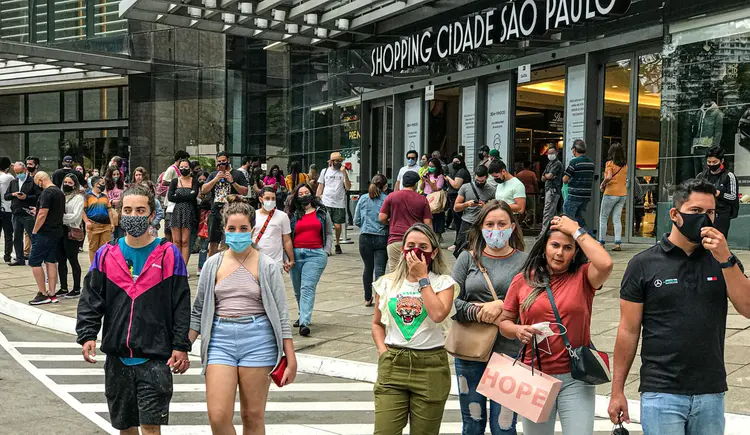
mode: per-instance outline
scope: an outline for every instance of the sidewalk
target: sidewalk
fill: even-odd
[[[311,337],[299,337],[297,329],[293,329],[296,351],[306,354],[367,363],[377,363],[377,352],[371,337],[372,308],[365,307],[361,276],[362,269],[357,242],[357,233],[349,232],[354,244],[341,246],[345,254],[331,257],[317,290]],[[726,399],[726,411],[730,413],[750,414],[750,321],[739,315],[730,304],[727,325],[725,356],[729,389]],[[591,330],[593,341],[600,350],[613,352],[619,318],[619,284],[628,261],[634,255],[648,246],[642,245],[623,245],[623,252],[611,252],[615,264],[613,274],[595,298]],[[0,292],[10,299],[26,304],[34,295],[36,291],[30,267],[11,267],[0,263],[0,274],[3,278]],[[63,300],[58,304],[40,306],[43,310],[70,317],[76,317],[77,300]],[[632,400],[638,399],[638,371],[640,367],[640,359],[636,357],[626,390],[627,397]],[[290,318],[295,319],[298,314],[291,283],[285,273]],[[193,297],[197,286],[197,254],[191,258],[188,269]],[[744,264],[750,265],[750,251],[741,251],[736,254]],[[80,253],[79,258],[85,271],[89,269],[88,253]],[[609,395],[610,385],[597,387],[597,395]],[[453,233],[445,233],[445,240],[453,241]],[[449,263],[453,265],[453,256],[449,255]],[[527,237],[527,244],[534,242]]]

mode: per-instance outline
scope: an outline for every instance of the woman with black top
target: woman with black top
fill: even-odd
[[[190,245],[190,238],[191,230],[196,223],[198,215],[197,204],[197,198],[199,190],[198,181],[197,177],[193,177],[188,159],[183,159],[178,163],[179,176],[171,181],[168,192],[168,200],[175,204],[172,214],[170,225],[173,243],[180,249],[186,265],[188,264],[189,258],[191,252]]]
[[[64,234],[58,246],[58,273],[60,285],[60,290],[56,293],[56,297],[76,297],[80,295],[81,285],[81,268],[78,258],[79,248],[83,239],[83,226],[82,218],[84,206],[84,196],[80,189],[80,185],[77,176],[73,173],[69,173],[64,177],[62,186],[65,197],[65,211],[63,215]],[[69,293],[67,279],[68,271],[67,262],[71,265],[73,280],[73,289]],[[70,233],[72,229],[74,234]]]

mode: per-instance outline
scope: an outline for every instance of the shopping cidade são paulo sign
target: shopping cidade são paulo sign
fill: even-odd
[[[604,17],[625,13],[630,5],[632,0],[517,0],[506,4],[500,8],[493,8],[466,19],[442,26],[436,32],[429,30],[373,49],[371,55],[373,68],[371,76],[381,75],[425,64],[451,56],[515,39],[521,39],[535,35],[540,36],[552,30],[570,27],[598,17]]]

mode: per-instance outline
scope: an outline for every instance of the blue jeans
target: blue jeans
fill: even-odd
[[[595,386],[576,380],[569,374],[551,375],[563,382],[555,404],[552,409],[548,420],[543,423],[535,423],[522,417],[523,435],[554,435],[556,416],[560,420],[563,435],[593,435],[595,407]]]
[[[588,199],[582,200],[581,199],[568,197],[569,198],[565,200],[563,208],[564,214],[576,220],[581,228],[586,228],[586,224],[584,219],[583,214],[586,210],[589,201]]]
[[[724,408],[725,393],[689,396],[663,393],[644,392],[641,396],[641,424],[646,435],[689,435],[724,434],[725,421]]]
[[[198,269],[201,270],[208,256],[209,241],[208,238],[201,238],[200,241],[200,247],[199,260]]]
[[[487,398],[476,391],[488,363],[469,361],[455,358],[455,367],[459,388],[459,397],[462,419],[462,435],[485,435],[487,426]],[[517,414],[506,408],[505,412],[511,415],[509,419],[501,424],[501,415],[502,405],[490,400],[489,411],[490,430],[492,435],[516,435]],[[508,417],[504,412],[503,417]]]
[[[295,248],[294,253],[295,264],[290,271],[290,275],[299,309],[299,322],[300,326],[310,326],[315,298],[316,287],[327,263],[327,255],[323,249],[317,249]]]
[[[372,285],[373,281],[378,279],[384,274],[388,258],[386,249],[387,245],[388,236],[384,235],[368,234],[361,234],[359,240],[359,250],[364,264],[363,277],[364,295],[365,301],[369,301],[373,298],[372,291]]]
[[[621,244],[622,238],[622,211],[626,201],[627,196],[620,196],[604,195],[602,199],[599,221],[599,230],[598,239],[603,245],[607,232],[607,225],[610,214],[612,215],[615,238],[615,244],[617,245]]]

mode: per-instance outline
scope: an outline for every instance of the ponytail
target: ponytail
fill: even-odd
[[[383,192],[387,183],[387,178],[382,174],[376,174],[372,179],[368,191],[369,196],[372,200],[378,198]]]
[[[369,196],[371,199],[375,199],[379,197],[382,192],[380,188],[374,183],[370,183],[370,185],[368,191]]]

